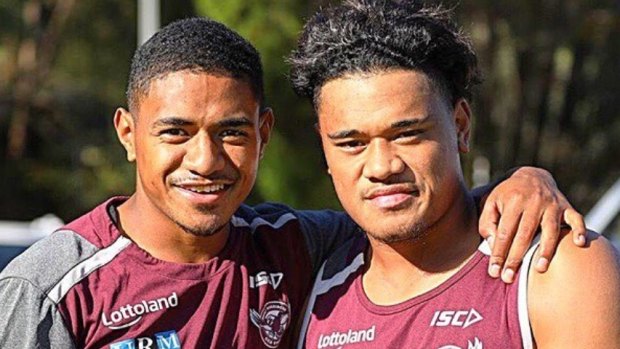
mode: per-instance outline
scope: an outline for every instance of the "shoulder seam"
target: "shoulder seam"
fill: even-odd
[[[0,282],[4,281],[8,281],[17,280],[25,282],[29,284],[39,291],[44,298],[48,298],[46,292],[43,290],[37,285],[30,280],[26,278],[19,276],[6,276],[2,278],[0,278]]]

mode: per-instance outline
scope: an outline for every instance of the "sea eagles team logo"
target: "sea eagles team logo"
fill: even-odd
[[[291,312],[289,304],[281,301],[270,301],[265,304],[260,313],[253,309],[250,310],[250,317],[253,324],[258,327],[262,341],[268,348],[277,348],[281,341],[285,331],[290,323],[290,314]]]

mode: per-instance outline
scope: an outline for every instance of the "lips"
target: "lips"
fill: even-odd
[[[419,190],[412,184],[395,184],[369,189],[364,197],[365,199],[370,201],[376,206],[383,209],[397,209],[410,203],[413,198],[419,194]]]

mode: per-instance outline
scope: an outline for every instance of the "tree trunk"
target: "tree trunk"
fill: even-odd
[[[47,78],[53,64],[60,35],[75,3],[75,0],[57,0],[48,20],[44,22],[42,14],[44,5],[39,0],[29,0],[23,7],[23,18],[26,30],[18,52],[17,72],[13,97],[14,101],[13,115],[9,127],[7,151],[7,157],[13,159],[19,159],[23,157],[26,148],[31,106],[38,92]]]

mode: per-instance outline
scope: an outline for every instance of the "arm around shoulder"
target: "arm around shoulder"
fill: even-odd
[[[570,235],[564,233],[553,262],[546,273],[537,273],[530,270],[528,289],[528,310],[534,338],[538,349],[575,348],[620,348],[620,263],[618,253],[609,241],[595,233],[589,232],[587,248],[576,247],[570,240]]]
[[[37,287],[27,280],[15,277],[0,278],[0,348],[76,348],[73,340],[55,304],[50,300]]]
[[[363,235],[355,222],[346,214],[342,212],[329,210],[323,210],[319,211],[295,211],[300,222],[308,251],[312,261],[314,276],[317,273],[320,267],[326,259],[348,240]]]

